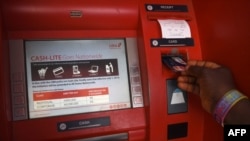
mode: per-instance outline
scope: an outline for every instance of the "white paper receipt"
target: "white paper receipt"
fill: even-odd
[[[190,28],[186,20],[176,20],[172,19],[160,20],[158,18],[158,21],[160,25],[162,34],[162,38],[191,38],[191,33]]]

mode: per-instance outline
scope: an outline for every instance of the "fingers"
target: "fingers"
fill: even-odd
[[[212,62],[206,61],[206,62],[204,66],[204,67],[213,69],[221,67],[221,66],[217,64]]]
[[[195,84],[185,83],[179,82],[178,85],[179,88],[185,91],[193,93],[199,95],[199,86]]]
[[[178,82],[191,83],[196,83],[196,79],[194,77],[186,76],[182,76],[178,77]]]
[[[196,79],[194,77],[184,76],[179,76],[177,80],[178,82],[178,87],[183,90],[189,92],[196,93],[194,94],[199,94],[199,87],[196,83]]]
[[[184,90],[188,92],[193,92],[191,93],[199,94],[200,93],[200,89],[201,81],[205,76],[205,78],[207,77],[206,72],[211,69],[213,69],[220,68],[221,66],[213,62],[197,60],[189,60],[187,64],[186,71],[183,71],[179,77],[178,78],[178,86],[179,88]]]
[[[213,62],[208,61],[194,60],[190,60],[189,62],[188,60],[187,67],[191,66],[195,66],[202,67],[210,68],[215,69],[213,68],[218,68],[221,66]]]
[[[205,68],[208,69],[206,68],[211,69],[215,69],[221,67],[221,66],[213,62],[206,61],[202,61],[192,60],[187,62],[189,63],[188,64],[186,69],[187,71],[186,70],[185,75],[191,75],[196,77],[199,78],[202,74]]]

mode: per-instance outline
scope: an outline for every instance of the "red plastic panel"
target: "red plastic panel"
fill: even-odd
[[[19,1],[15,0],[9,0],[11,1],[6,1],[1,5],[3,14],[3,25],[1,26],[8,37],[6,41],[14,39],[28,40],[55,39],[73,39],[86,38],[90,39],[95,38],[115,38],[136,37],[139,17],[137,0],[122,1],[112,0],[91,0],[61,1],[57,0],[53,1],[35,1],[23,0]],[[127,109],[123,110],[84,114],[55,117],[39,119],[16,121],[11,121],[11,113],[9,91],[11,88],[9,83],[3,84],[2,82],[9,82],[9,67],[6,67],[3,71],[1,67],[2,80],[1,83],[1,90],[5,94],[0,96],[0,101],[3,101],[0,107],[4,108],[0,114],[3,119],[3,127],[0,134],[0,140],[25,140],[70,140],[121,133],[128,133],[130,141],[144,141],[146,132],[145,109],[141,108]],[[97,118],[102,116],[110,117],[110,126],[62,132],[57,132],[57,123],[64,121],[75,121],[85,119]],[[4,60],[0,59],[1,63],[4,62],[4,66],[8,66],[9,61],[8,56],[8,47],[6,44],[1,50],[1,54],[5,54]],[[81,17],[70,17],[71,11],[82,12]]]
[[[196,8],[197,21],[198,20],[201,39],[202,49],[203,54],[205,59],[215,61],[224,65],[228,66],[233,72],[238,86],[242,91],[248,95],[250,94],[249,85],[250,76],[246,74],[248,74],[248,70],[250,65],[249,56],[250,49],[249,46],[249,40],[250,34],[249,29],[250,19],[248,18],[250,10],[250,1],[246,0],[238,1],[231,1],[229,2],[225,0],[221,1],[201,2],[198,0],[193,0]]]
[[[37,1],[23,0],[20,1],[16,0],[9,0],[3,3],[3,9],[4,25],[7,30],[65,30],[96,29],[136,29],[138,22],[138,4],[137,0],[129,0],[125,1],[109,0],[69,0],[64,1],[60,0]]]
[[[129,131],[129,141],[146,141],[147,140],[146,137],[146,129],[143,129],[139,130],[135,130]]]
[[[134,130],[145,130],[144,108],[140,108],[133,110],[124,110],[89,114],[75,115],[61,117],[57,117],[44,119],[39,119],[24,121],[17,121],[13,123],[13,140],[27,141],[28,140],[67,140],[80,139],[97,136],[114,134],[119,133],[127,133]],[[99,127],[97,128],[90,128],[61,132],[57,132],[57,123],[60,122],[65,121],[80,120],[92,118],[103,117],[105,116],[110,116],[111,124],[110,126]],[[129,138],[133,139],[132,141],[137,138],[144,139],[144,135],[142,131],[134,134],[129,134]]]
[[[208,60],[216,62],[230,68],[235,78],[237,87],[244,93],[249,96],[250,92],[249,85],[250,78],[249,73],[250,60],[249,55],[250,50],[249,45],[250,32],[249,31],[250,20],[249,18],[250,8],[250,0],[232,1],[223,0],[217,1],[209,1],[193,0],[197,22],[199,29],[200,38],[201,40],[202,52],[204,60]],[[204,133],[204,141],[219,141],[223,140],[223,128],[215,122],[211,115],[207,115],[206,118]],[[211,130],[214,131],[211,137]]]
[[[147,80],[143,79],[148,83],[147,89],[149,94],[147,111],[148,123],[148,128],[149,132],[148,139],[154,141],[167,141],[167,125],[179,123],[188,122],[188,136],[176,140],[188,141],[193,140],[195,141],[202,140],[203,132],[204,112],[200,105],[199,98],[194,95],[188,95],[188,112],[169,115],[167,113],[167,96],[166,79],[173,79],[177,78],[178,74],[173,72],[162,64],[161,58],[162,54],[168,54],[174,51],[178,50],[182,54],[189,59],[200,59],[202,58],[198,32],[195,16],[193,9],[191,0],[178,0],[174,1],[154,0],[146,0],[146,2],[140,4],[141,24],[142,29],[141,30],[140,46],[141,52],[146,53],[141,56],[146,63],[143,70],[147,70],[148,78]],[[194,40],[194,46],[183,46],[175,47],[177,46],[159,47],[152,47],[150,43],[150,39],[155,38],[162,38],[160,26],[157,19],[180,19],[187,20],[191,30],[192,37]],[[184,5],[188,7],[188,12],[164,12],[160,11],[154,12],[148,12],[145,7],[145,3],[149,4],[176,5]]]
[[[11,128],[12,130],[11,123],[11,116],[10,97],[8,97],[8,95],[10,92],[9,76],[9,72],[8,67],[9,69],[8,55],[9,54],[5,52],[8,52],[6,36],[5,32],[3,32],[2,21],[2,11],[0,11],[0,61],[1,65],[0,70],[0,104],[1,102],[0,111],[0,126],[1,124],[0,133],[0,140],[7,140],[5,141],[11,140],[11,135],[12,133]]]

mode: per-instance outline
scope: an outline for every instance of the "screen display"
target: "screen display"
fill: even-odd
[[[29,118],[36,118],[63,115],[101,111],[120,109],[131,108],[130,86],[129,81],[128,68],[126,50],[126,44],[124,39],[100,39],[96,40],[60,40],[38,41],[25,41],[25,48],[26,68],[28,99]]]

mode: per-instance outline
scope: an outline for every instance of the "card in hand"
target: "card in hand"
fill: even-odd
[[[184,71],[187,64],[183,57],[178,55],[165,55],[161,57],[163,58],[162,59],[163,63],[173,71],[175,72],[179,72]]]

